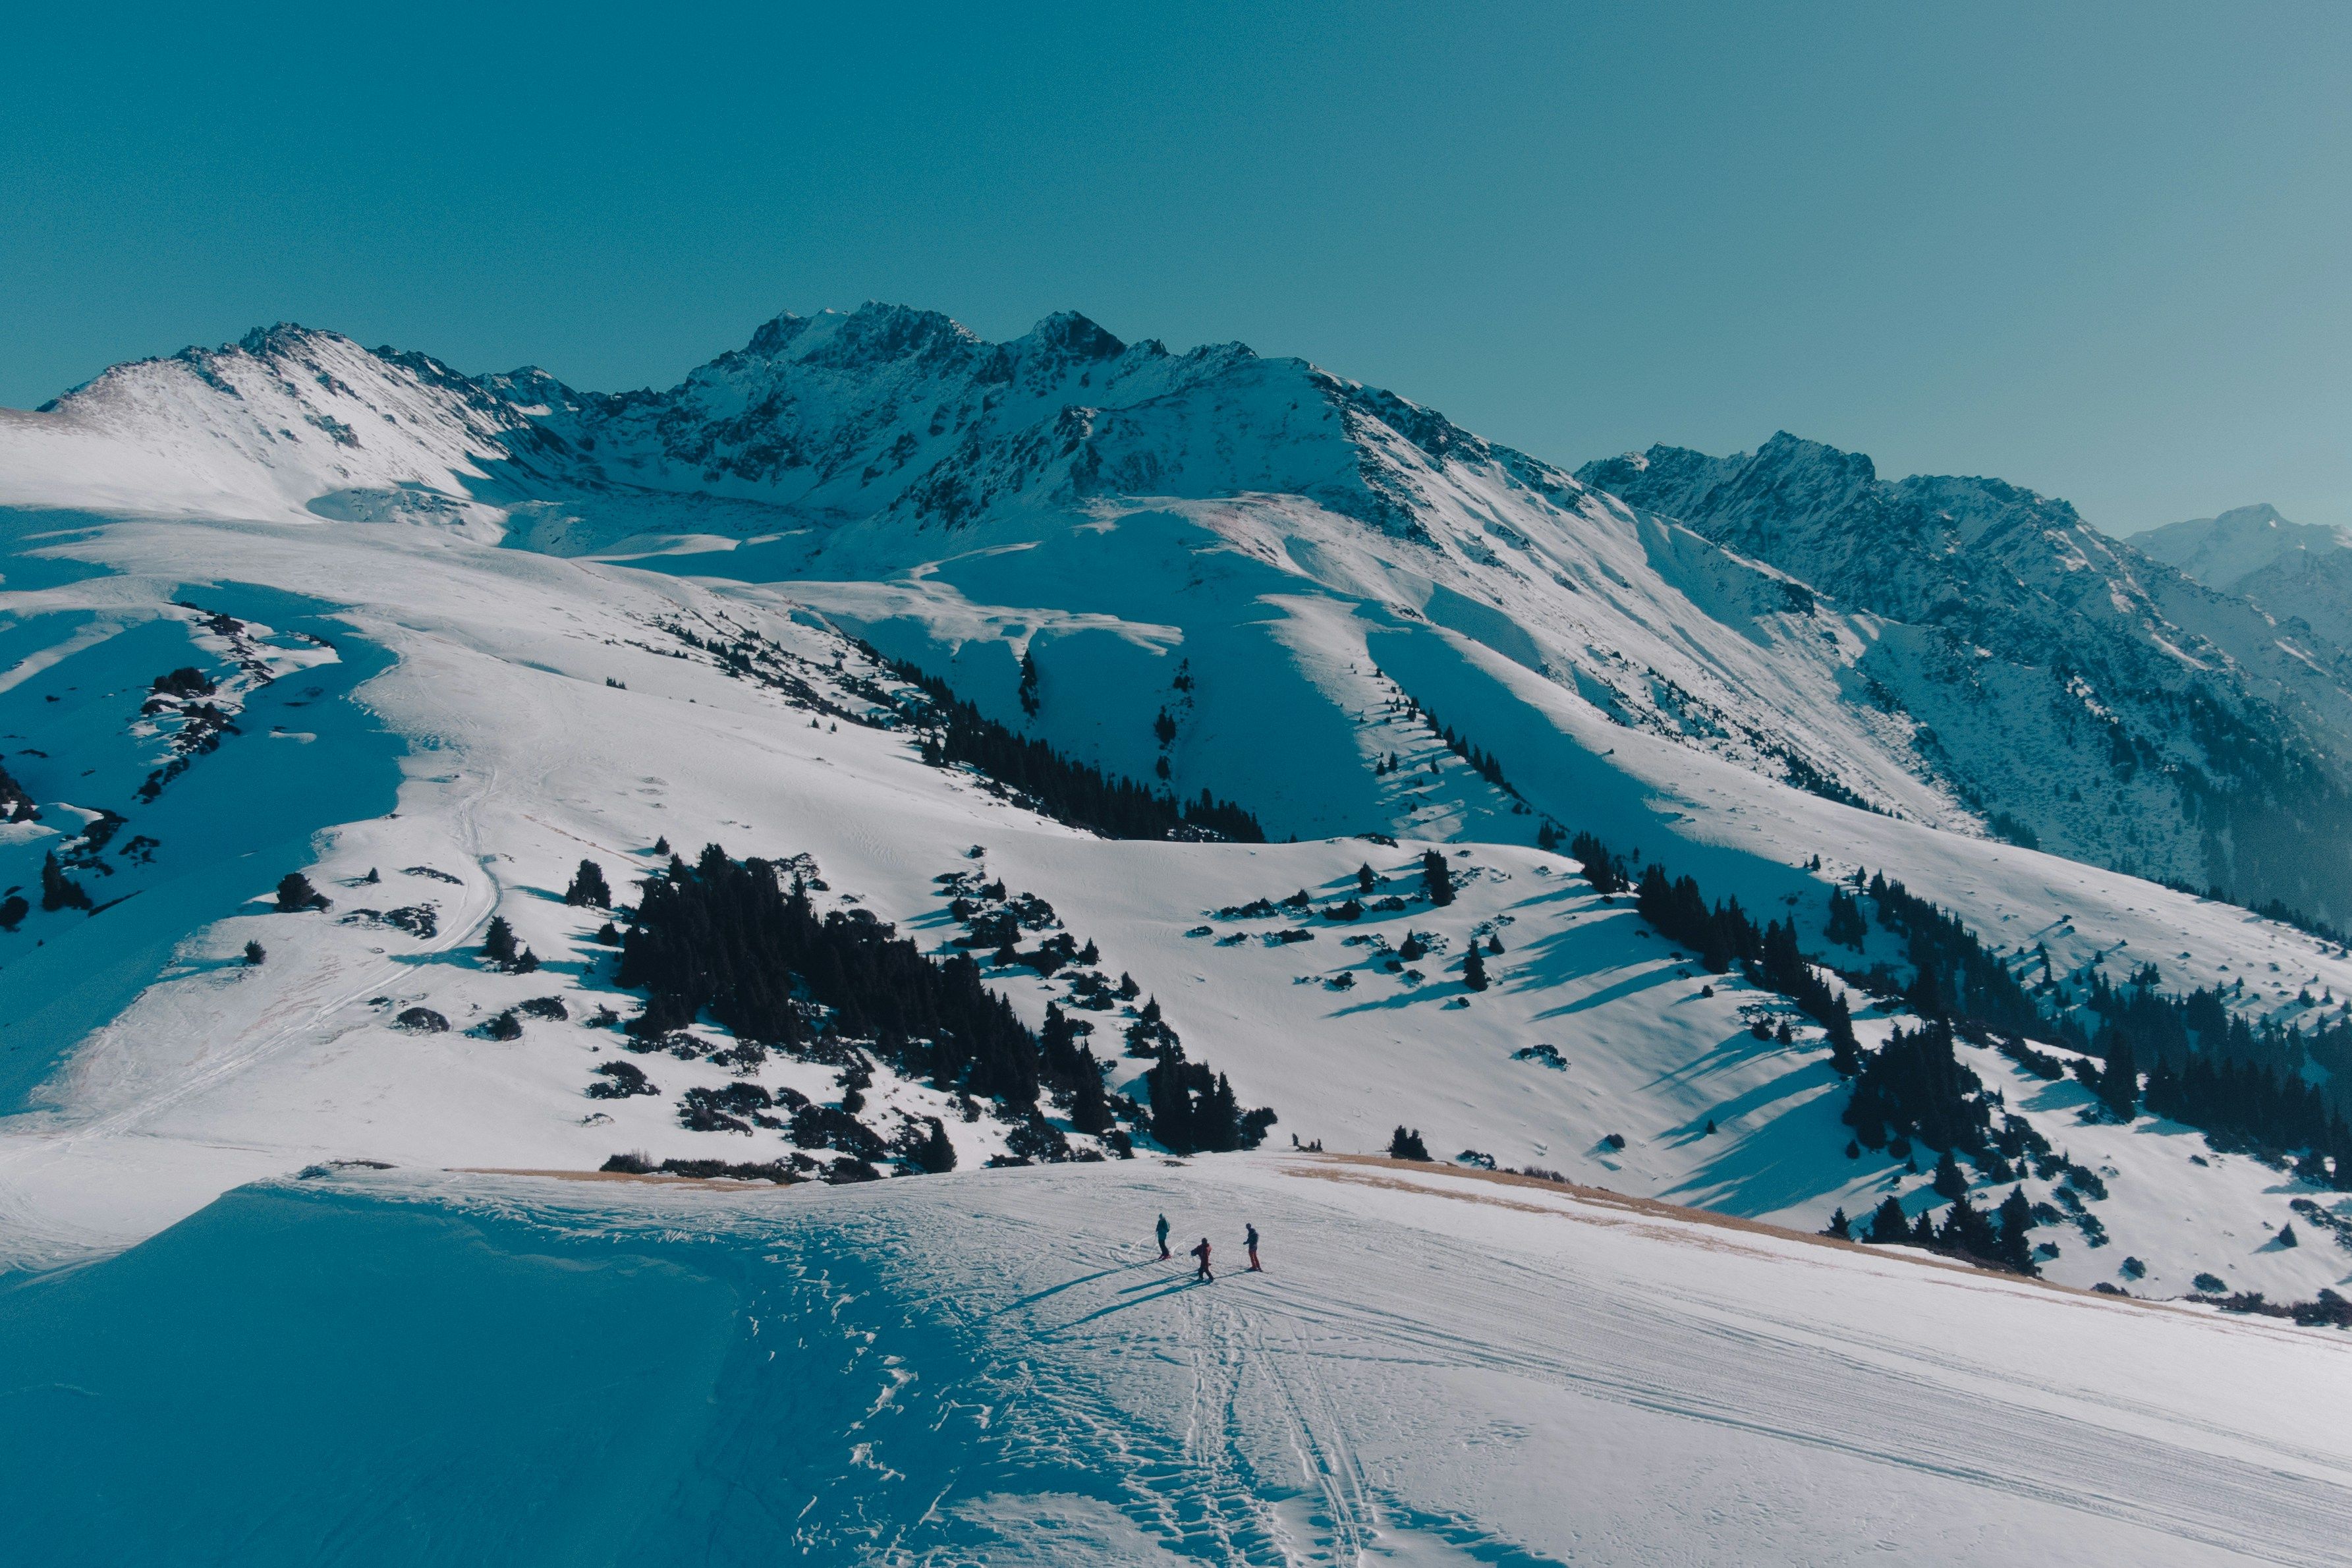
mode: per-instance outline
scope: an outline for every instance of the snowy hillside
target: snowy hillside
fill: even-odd
[[[40,1268],[128,1246],[244,1184],[333,1162],[590,1171],[613,1160],[839,1184],[898,1173],[1305,1142],[1364,1153],[1416,1129],[1437,1159],[1527,1168],[1801,1228],[2013,1208],[2032,1268],[2065,1285],[2309,1302],[2347,1279],[2352,954],[2298,930],[2093,865],[2101,845],[2180,846],[2181,783],[2165,756],[2084,764],[2074,860],[1990,837],[1960,757],[2048,761],[2048,672],[2011,642],[1972,697],[1936,684],[1949,629],[1792,573],[1717,508],[1685,526],[1303,362],[1122,343],[1076,316],[990,346],[936,315],[873,307],[770,326],[669,394],[582,395],[532,373],[482,379],[297,328],[112,372],[45,412],[0,421],[5,563],[0,1005],[0,1242],[11,1265]],[[2078,640],[2128,673],[2195,594],[2229,626],[2253,612],[2115,550],[2088,576],[2128,569],[2158,582]],[[1979,481],[1916,481],[1899,507],[1849,470],[1843,489],[1903,515],[1992,495],[2017,514],[1975,533],[2074,538],[2058,505]],[[1079,807],[1089,763],[1138,783],[1171,830],[1099,837]],[[2098,597],[2051,569],[1988,627],[2053,626]],[[1694,922],[1612,888],[1606,866],[1693,878]],[[2172,645],[2242,697],[2256,678],[2212,640]],[[1204,790],[1271,841],[1183,823]],[[2106,697],[2084,688],[2078,724],[2115,743]],[[1898,1081],[1924,1047],[1932,1086]]]
[[[2068,504],[1992,479],[1918,477],[1882,481],[1869,459],[1780,434],[1755,452],[1720,458],[1669,447],[1584,466],[1577,477],[1892,622],[1853,672],[1874,699],[1909,722],[1930,771],[2011,838],[2156,878],[2341,919],[2352,877],[2352,808],[2345,766],[2352,757],[2352,655],[2323,630],[2281,624],[2219,582],[2208,588],[2084,524]]]
[[[0,1289],[0,1382],[13,1391],[0,1475],[14,1544],[38,1561],[636,1563],[1364,1563],[1796,1562],[2336,1563],[2352,1510],[2340,1409],[2352,1394],[2352,1342],[2208,1310],[2099,1300],[1927,1260],[1714,1223],[1585,1191],[1314,1158],[1245,1156],[781,1192],[367,1172],[243,1189],[142,1247],[99,1266]],[[1196,1285],[1147,1240],[1163,1213],[1180,1246],[1208,1234],[1217,1278]],[[1266,1271],[1243,1271],[1242,1226],[1255,1224]],[[112,1506],[123,1474],[141,1476],[140,1507]]]

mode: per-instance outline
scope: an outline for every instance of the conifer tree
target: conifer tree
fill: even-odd
[[[1377,889],[1377,879],[1368,863],[1361,863],[1357,875],[1357,881],[1360,893],[1370,894]]]
[[[1912,1244],[1924,1248],[1931,1248],[1936,1245],[1937,1234],[1936,1227],[1928,1213],[1923,1210],[1916,1218],[1912,1229],[1910,1240]]]
[[[257,941],[248,941],[244,949],[244,962],[249,966],[257,966],[266,962],[267,952],[263,945]]]
[[[2118,1031],[2113,1035],[2105,1067],[2100,1075],[2097,1089],[2100,1100],[2108,1110],[2122,1121],[2128,1121],[2136,1115],[2139,1098],[2139,1079],[2130,1037]]]
[[[1996,1254],[1999,1261],[2012,1271],[2030,1276],[2038,1276],[2040,1271],[2034,1258],[2030,1232],[2034,1223],[2031,1205],[2020,1184],[2003,1200],[1997,1212],[1999,1237]]]
[[[329,900],[318,893],[305,876],[299,872],[290,872],[282,878],[276,889],[277,909],[281,912],[295,912],[314,909],[323,910],[328,907]]]
[[[1464,982],[1468,990],[1482,991],[1487,988],[1488,980],[1482,956],[1476,945],[1473,944],[1465,953],[1464,967]]]
[[[1079,1132],[1098,1136],[1110,1131],[1115,1123],[1103,1085],[1100,1067],[1088,1047],[1079,1047],[1075,1079],[1071,1088],[1071,1122]]]
[[[46,854],[41,871],[42,894],[41,906],[44,910],[53,911],[66,907],[89,910],[92,904],[86,890],[62,869],[55,853]]]
[[[956,1169],[957,1152],[940,1118],[928,1118],[928,1135],[915,1152],[916,1163],[927,1173],[944,1173]]]
[[[1888,1194],[1872,1216],[1866,1238],[1874,1243],[1894,1245],[1908,1243],[1910,1237],[1910,1224],[1899,1201],[1894,1194]]]
[[[1444,854],[1434,847],[1425,851],[1423,860],[1423,872],[1426,889],[1433,904],[1441,907],[1452,904],[1455,897]]]
[[[1843,1239],[1851,1239],[1851,1223],[1843,1206],[1838,1206],[1834,1210],[1822,1235]]]
[[[512,964],[517,957],[517,947],[511,926],[503,916],[494,915],[486,929],[482,950],[485,957],[502,966]]]
[[[594,860],[583,857],[565,893],[565,904],[576,907],[609,908],[612,900],[611,891],[601,868]]]
[[[1968,1189],[1968,1182],[1950,1149],[1946,1149],[1940,1154],[1932,1177],[1932,1188],[1941,1196],[1956,1200],[1963,1197]]]

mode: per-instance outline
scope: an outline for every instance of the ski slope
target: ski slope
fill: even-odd
[[[2200,1310],[2122,1302],[1545,1185],[1328,1158],[1234,1157],[961,1174],[859,1189],[718,1192],[704,1184],[367,1172],[244,1188],[121,1258],[0,1289],[1,1503],[32,1560],[716,1564],[794,1559],[907,1563],[1658,1563],[1704,1562],[2336,1563],[2352,1506],[2340,1412],[2352,1392],[2352,1344]],[[1147,1233],[1164,1212],[1180,1244],[1213,1237],[1217,1279],[1156,1259]],[[1239,1272],[1243,1223],[1264,1234],[1265,1274]],[[140,1507],[113,1506],[120,1478],[136,1475]]]

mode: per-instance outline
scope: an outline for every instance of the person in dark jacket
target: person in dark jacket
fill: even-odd
[[[1160,1249],[1160,1257],[1161,1260],[1167,1260],[1172,1258],[1168,1247],[1168,1237],[1171,1226],[1162,1213],[1158,1218],[1156,1233]]]
[[[1205,1236],[1195,1247],[1190,1250],[1190,1255],[1200,1260],[1195,1278],[1200,1280],[1214,1280],[1211,1268],[1211,1244]]]
[[[1245,1243],[1248,1258],[1248,1271],[1262,1271],[1257,1251],[1259,1237],[1253,1222],[1245,1226]]]

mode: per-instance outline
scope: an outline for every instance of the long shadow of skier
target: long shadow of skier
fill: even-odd
[[[1047,1337],[1068,1331],[1115,1313],[1129,1310],[1165,1297],[1182,1292],[1203,1281],[1189,1276],[1174,1283],[1161,1287],[1147,1295],[1137,1295],[1135,1290],[1121,1292],[1137,1299],[1112,1303],[1063,1324],[1040,1331],[1041,1336]]]

